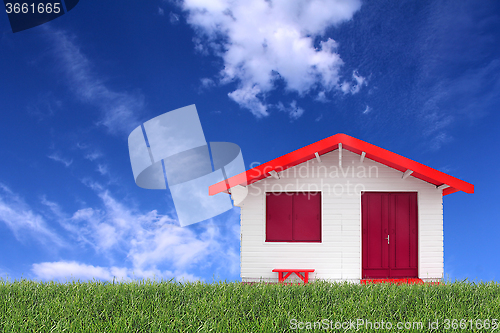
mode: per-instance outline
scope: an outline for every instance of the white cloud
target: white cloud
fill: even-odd
[[[102,164],[98,164],[97,170],[101,175],[105,175],[109,173],[108,168],[106,165]]]
[[[169,16],[169,20],[172,25],[175,25],[179,23],[180,19],[179,15],[172,12],[170,12]]]
[[[439,132],[438,134],[434,136],[431,140],[430,147],[431,150],[435,151],[439,150],[442,146],[453,141],[453,137],[448,134],[444,132]]]
[[[320,91],[316,97],[315,100],[319,102],[326,103],[330,102],[330,101],[326,96],[326,95],[325,91]]]
[[[80,149],[85,150],[89,148],[89,145],[84,143],[78,142],[76,143],[76,147]]]
[[[80,48],[76,43],[74,38],[70,37],[66,32],[58,30],[48,34],[50,36],[54,46],[54,56],[59,59],[59,63],[64,71],[75,94],[83,101],[99,108],[103,117],[97,123],[103,125],[112,133],[120,133],[128,135],[132,129],[140,124],[137,116],[144,108],[144,99],[142,95],[125,92],[117,92],[108,87],[91,69],[93,65],[89,59],[84,55]]]
[[[52,245],[62,246],[66,246],[66,243],[53,231],[49,227],[45,219],[42,215],[36,213],[25,203],[23,199],[13,192],[6,186],[0,182],[0,221],[5,223],[6,226],[11,230],[18,241],[23,241],[29,236],[45,244],[52,243]]]
[[[449,130],[458,123],[463,122],[473,123],[478,119],[485,116],[489,110],[496,107],[500,102],[500,80],[500,76],[495,74],[500,73],[500,60],[496,59],[480,68],[472,67],[462,73],[459,77],[451,79],[442,79],[423,90],[418,90],[414,97],[415,101],[422,102],[422,107],[418,116],[424,127],[421,133],[429,140],[429,149],[438,150],[455,139]]]
[[[349,93],[354,94],[358,93],[361,89],[363,85],[367,85],[367,83],[366,79],[358,74],[357,71],[353,71],[352,77],[354,81],[353,82],[353,83],[346,81],[343,82],[340,86],[340,90],[345,94]]]
[[[260,100],[258,96],[261,92],[259,87],[256,84],[252,87],[248,86],[242,87],[228,94],[229,97],[241,106],[250,110],[255,116],[259,118],[268,115],[267,108]]]
[[[203,78],[200,80],[201,82],[202,87],[207,88],[214,86],[215,84],[214,80],[209,78]]]
[[[353,14],[361,7],[360,0],[350,0],[330,1],[326,0],[292,1],[280,0],[276,1],[256,0],[241,1],[219,0],[184,0],[181,5],[188,14],[188,22],[197,31],[197,36],[194,40],[198,51],[206,53],[210,50],[224,60],[224,67],[220,73],[221,83],[237,82],[239,87],[228,96],[242,107],[248,109],[257,117],[268,116],[268,106],[264,100],[265,94],[273,90],[277,80],[283,80],[286,89],[302,95],[316,88],[329,92],[335,89],[344,89],[339,84],[339,70],[343,63],[338,53],[336,53],[337,45],[333,39],[324,37],[325,30],[329,27],[337,25],[352,18]],[[353,93],[358,92],[363,83],[363,78],[356,74],[353,78],[356,82]],[[318,43],[318,38],[324,39]]]
[[[358,93],[363,85],[366,84],[366,80],[363,76],[362,78],[356,71],[354,72],[353,73],[353,78],[356,82],[356,84],[352,87],[351,92],[353,94],[354,94]]]
[[[71,215],[64,214],[57,204],[44,199],[42,203],[49,207],[62,227],[82,246],[88,245],[101,255],[114,262],[114,253],[125,253],[132,266],[126,275],[131,276],[130,270],[134,272],[135,277],[150,277],[154,274],[158,277],[184,277],[189,280],[198,279],[188,271],[197,265],[204,265],[215,271],[229,271],[234,275],[239,267],[239,257],[237,253],[239,238],[239,227],[235,222],[233,226],[228,223],[227,228],[221,228],[211,223],[200,224],[194,228],[181,228],[177,221],[166,215],[161,215],[155,210],[144,213],[138,212],[127,204],[118,201],[106,190],[100,185],[89,182],[89,186],[93,189],[101,200],[102,208],[83,208],[78,210]],[[109,276],[109,267],[92,271],[100,277]],[[168,267],[168,271],[161,271],[157,268],[161,265]],[[50,276],[44,271],[38,271],[41,277]],[[236,221],[235,215],[229,221]],[[76,269],[74,263],[68,266]],[[200,231],[194,232],[197,227]]]
[[[295,120],[302,116],[303,112],[304,114],[304,109],[300,107],[297,106],[297,102],[295,100],[293,101],[292,101],[289,107],[285,107],[280,101],[277,106],[277,107],[280,111],[288,113],[290,118],[293,120]]]
[[[47,157],[55,161],[59,162],[63,164],[67,167],[68,167],[72,164],[73,160],[70,160],[65,158],[58,154],[59,153],[54,152],[53,154],[47,155]]]
[[[92,278],[109,280],[112,276],[108,269],[101,267],[97,267],[90,265],[80,264],[74,261],[69,262],[63,261],[58,262],[46,262],[38,264],[33,264],[33,271],[38,277],[46,279],[55,279],[73,276],[84,279],[92,279]]]
[[[85,155],[84,158],[89,160],[92,161],[93,161],[101,157],[102,157],[102,153],[101,153],[97,151],[93,151]]]
[[[87,144],[79,142],[77,142],[76,147],[77,148],[85,152],[84,158],[88,160],[93,161],[97,159],[102,157],[103,155],[99,150],[95,149],[93,149]]]
[[[120,282],[121,281],[130,281],[136,279],[152,278],[161,279],[167,279],[174,278],[180,281],[198,281],[202,279],[192,274],[180,271],[168,271],[170,270],[161,271],[156,269],[144,271],[115,266],[109,267],[96,266],[82,263],[75,261],[58,261],[54,262],[48,262],[36,263],[32,265],[32,271],[38,278],[46,280],[90,280],[94,279]]]
[[[93,250],[101,257],[110,262],[110,266],[96,266],[89,263],[81,263],[73,259],[44,262],[33,265],[33,272],[37,277],[47,279],[74,278],[88,279],[93,278],[110,279],[114,276],[127,278],[156,278],[195,280],[200,279],[191,271],[194,269],[214,273],[237,274],[239,267],[238,247],[239,243],[239,226],[237,222],[237,213],[233,212],[227,221],[218,221],[224,225],[215,225],[213,219],[193,226],[184,228],[180,227],[178,222],[167,215],[161,215],[155,210],[140,213],[130,202],[125,203],[118,200],[100,184],[88,180],[84,181],[96,194],[102,205],[82,208],[68,214],[56,203],[43,196],[39,202],[49,209],[42,215],[33,210],[16,194],[0,182],[0,221],[5,223],[19,241],[24,241],[29,238],[38,240],[47,245],[69,248],[71,243],[72,254],[80,253],[85,255],[85,251]],[[56,232],[49,228],[47,221],[56,222],[61,226],[63,231]],[[123,263],[116,266],[115,262]]]
[[[366,114],[367,114],[371,112],[372,110],[372,108],[370,106],[366,105],[366,107],[364,111],[361,113]]]

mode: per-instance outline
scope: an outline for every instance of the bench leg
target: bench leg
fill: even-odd
[[[284,276],[282,276],[282,281],[280,282],[284,282],[293,272],[286,272],[288,273]]]
[[[301,280],[305,283],[307,283],[304,276],[303,277],[301,273],[297,271],[298,272],[295,272],[296,275],[300,277]],[[304,273],[307,274],[307,272]]]

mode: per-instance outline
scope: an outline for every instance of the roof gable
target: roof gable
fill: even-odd
[[[209,195],[214,195],[223,192],[227,192],[229,189],[238,185],[244,186],[249,185],[270,176],[273,171],[280,172],[311,159],[316,158],[316,152],[319,156],[332,151],[341,148],[360,155],[364,153],[364,157],[380,163],[397,170],[432,184],[438,187],[448,187],[443,190],[443,195],[451,194],[458,191],[462,191],[468,193],[474,193],[474,185],[392,152],[348,135],[339,133],[304,147],[282,156],[213,185],[209,187]]]

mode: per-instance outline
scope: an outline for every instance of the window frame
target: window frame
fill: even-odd
[[[275,192],[270,191],[264,193],[264,224],[263,228],[264,236],[264,243],[322,243],[323,239],[323,198],[322,191],[297,191]],[[319,195],[319,234],[319,240],[293,240],[295,239],[285,240],[268,240],[267,232],[268,210],[267,197],[270,195],[289,195],[293,198],[296,194],[311,194],[313,193]],[[292,201],[292,220],[291,227],[293,231],[294,226],[295,217],[293,216],[295,212],[293,210],[295,206],[294,202]],[[292,237],[293,239],[293,232],[292,233]]]

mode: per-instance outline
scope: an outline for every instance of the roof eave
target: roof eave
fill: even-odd
[[[442,191],[444,196],[458,191],[462,191],[466,193],[474,193],[474,185],[392,152],[374,145],[344,134],[340,133],[294,151],[253,168],[209,187],[209,195],[214,195],[218,193],[225,192],[232,187],[239,185],[249,185],[255,182],[270,176],[269,171],[275,171],[280,172],[311,159],[316,158],[315,154],[322,155],[337,149],[340,143],[342,143],[342,148],[358,154],[365,152],[365,158],[370,159],[402,172],[412,170],[412,176],[437,186],[445,184],[450,186]]]

